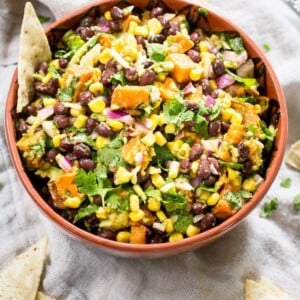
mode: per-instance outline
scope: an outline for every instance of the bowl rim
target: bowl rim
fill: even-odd
[[[245,31],[228,19],[215,12],[210,8],[207,8],[208,14],[214,18],[220,19],[230,27],[239,32],[243,40],[247,42],[247,48],[251,45],[252,50],[261,58],[266,67],[267,75],[273,82],[274,88],[280,108],[280,116],[278,126],[281,134],[276,136],[276,145],[280,145],[273,153],[272,161],[267,169],[264,182],[259,187],[250,201],[245,204],[238,212],[213,228],[191,237],[179,241],[154,244],[131,244],[123,243],[102,238],[80,228],[65,219],[52,209],[40,195],[33,186],[24,168],[20,155],[16,146],[16,141],[14,123],[12,112],[16,104],[17,94],[17,67],[14,73],[9,90],[5,111],[5,135],[11,160],[19,178],[33,201],[38,207],[44,215],[48,216],[53,222],[68,233],[91,244],[99,246],[107,252],[121,256],[126,255],[149,257],[163,256],[177,254],[187,250],[192,250],[208,243],[216,239],[237,225],[256,207],[266,194],[275,178],[280,168],[284,155],[287,142],[287,108],[282,87],[269,61],[263,52]],[[69,19],[85,13],[92,8],[107,3],[107,0],[103,1],[99,0],[72,11],[57,20],[46,29],[47,33]],[[179,1],[181,2],[197,6],[192,0]]]

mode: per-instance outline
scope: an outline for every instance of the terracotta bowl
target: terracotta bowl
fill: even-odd
[[[46,216],[67,233],[73,237],[79,238],[82,242],[93,244],[100,249],[112,254],[127,257],[133,257],[137,258],[142,257],[154,258],[168,256],[192,250],[210,243],[219,238],[232,229],[244,219],[258,204],[267,192],[278,172],[282,161],[286,146],[287,134],[287,109],[282,89],[272,67],[262,51],[250,38],[243,30],[222,16],[218,15],[212,11],[209,11],[208,21],[201,25],[206,26],[215,31],[237,31],[241,36],[248,52],[252,58],[259,58],[265,67],[266,72],[263,78],[267,96],[271,98],[275,104],[278,121],[278,130],[275,142],[275,146],[270,159],[264,182],[261,184],[251,200],[247,203],[234,215],[217,226],[195,236],[178,241],[160,244],[147,244],[143,245],[135,244],[127,244],[109,240],[99,237],[81,229],[66,220],[53,210],[40,195],[35,188],[28,175],[24,169],[20,155],[16,146],[16,138],[14,112],[17,100],[17,69],[12,79],[6,106],[5,115],[6,135],[10,156],[16,171],[21,181],[34,202],[42,212]],[[116,1],[100,0],[68,14],[54,23],[46,30],[47,35],[50,39],[54,31],[61,28],[68,28],[75,24],[93,7],[109,7],[118,2]],[[179,1],[176,0],[164,1],[172,9],[187,9],[185,13],[192,13],[195,8],[192,0]],[[140,7],[145,7],[148,1],[142,0],[128,1]]]

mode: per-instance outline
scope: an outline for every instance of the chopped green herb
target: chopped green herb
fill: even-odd
[[[177,220],[174,225],[174,228],[176,232],[179,232],[185,234],[189,225],[192,224],[193,224],[193,218],[191,214],[190,214],[186,216],[184,215],[179,215]]]
[[[71,82],[70,86],[63,88],[59,88],[57,94],[58,99],[62,102],[71,102],[72,100],[75,89],[78,79],[77,77],[74,77]]]
[[[238,54],[240,54],[244,51],[245,51],[242,39],[240,37],[236,37],[229,40],[229,41],[231,49]]]
[[[52,77],[56,78],[60,78],[61,76],[57,69],[53,66],[55,65],[51,65],[48,67],[48,71],[52,76]]]
[[[253,196],[252,195],[251,193],[244,190],[241,190],[237,192],[228,192],[225,197],[227,197],[226,198],[232,207],[232,208],[236,209],[240,209],[243,206],[244,202],[245,199],[249,199]]]
[[[207,17],[208,16],[208,12],[207,9],[201,7],[201,8],[198,9],[199,14],[202,16]]]
[[[78,34],[77,34],[72,30],[68,30],[64,35],[62,39],[63,41],[67,46],[69,50],[77,51],[80,47],[84,45],[85,43]]]
[[[295,195],[295,196],[293,200],[293,206],[296,211],[300,211],[300,194],[299,194]]]
[[[186,212],[186,202],[184,196],[180,194],[172,195],[174,194],[164,194],[162,201],[165,207],[167,212],[170,214],[181,214]]]
[[[50,17],[47,17],[42,15],[38,15],[38,18],[41,24],[46,23],[49,21],[50,21]]]
[[[127,82],[124,76],[124,71],[122,71],[124,70],[120,71],[114,74],[110,77],[111,83],[114,85],[116,85],[120,83],[123,86],[127,84]]]
[[[262,49],[263,47],[264,52],[267,52],[271,50],[271,49],[270,45],[266,44],[262,44]]]
[[[236,82],[241,83],[251,88],[252,87],[256,87],[258,86],[258,82],[257,82],[256,78],[243,78],[239,76],[227,69],[226,71],[229,75],[233,77]]]
[[[292,182],[291,178],[287,177],[289,178],[285,178],[280,182],[280,186],[286,188],[290,188]]]
[[[162,44],[156,43],[147,43],[146,48],[147,48],[147,52],[150,59],[155,61],[156,62],[160,62],[165,60],[166,55],[164,52],[164,48]]]
[[[169,160],[173,160],[174,158],[173,154],[172,154],[167,146],[160,146],[156,144],[154,146],[155,155],[153,158],[154,161],[156,165],[162,168],[165,168],[165,162]]]
[[[204,117],[200,115],[196,115],[194,121],[194,128],[195,132],[199,134],[202,137],[208,137],[208,124],[209,124],[205,117]]]
[[[89,216],[97,211],[99,207],[95,204],[92,203],[85,207],[81,207],[78,211],[74,218],[73,223],[75,223],[84,218],[88,216]]]
[[[260,217],[266,218],[271,216],[276,209],[277,209],[279,205],[279,201],[278,198],[275,197],[264,203],[263,207],[260,213]]]

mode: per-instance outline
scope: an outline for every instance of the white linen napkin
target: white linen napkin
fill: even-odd
[[[280,204],[276,212],[268,219],[259,218],[259,213],[263,202],[236,228],[214,243],[193,252],[156,260],[139,260],[114,257],[104,253],[94,247],[86,245],[67,236],[40,213],[30,199],[16,175],[9,158],[4,135],[4,108],[11,78],[16,66],[18,47],[18,37],[25,0],[0,0],[0,133],[0,271],[16,255],[45,235],[49,236],[49,257],[43,282],[43,288],[47,294],[63,299],[109,299],[113,300],[126,299],[221,299],[228,300],[243,299],[243,286],[245,278],[257,279],[262,275],[267,277],[296,299],[300,299],[300,213],[293,210],[292,201],[294,195],[300,193],[300,178],[299,173],[288,168],[283,164],[280,171],[265,200],[271,197],[278,197]],[[272,48],[267,54],[283,86],[289,111],[289,144],[300,138],[298,123],[300,110],[300,18],[279,0],[252,1],[240,0],[225,1],[219,0],[212,0],[208,3],[214,10],[232,20],[243,28],[259,45],[267,44]],[[39,14],[52,17],[59,17],[71,10],[91,1],[75,0],[41,0],[40,2],[32,1]],[[279,182],[286,177],[292,178],[292,186],[288,189],[281,187]]]

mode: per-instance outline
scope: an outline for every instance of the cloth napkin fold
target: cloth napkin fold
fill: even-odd
[[[259,213],[263,202],[238,226],[222,238],[211,244],[195,251],[172,257],[154,260],[141,260],[113,257],[66,235],[41,214],[32,202],[18,179],[9,158],[4,135],[4,108],[11,78],[16,67],[18,48],[18,38],[25,0],[0,0],[0,164],[0,271],[16,255],[45,235],[49,237],[49,252],[45,276],[43,280],[43,288],[48,294],[61,299],[109,299],[113,300],[122,299],[229,299],[243,299],[243,287],[245,278],[257,279],[262,275],[267,277],[295,299],[300,299],[300,214],[293,210],[292,203],[293,197],[299,193],[300,179],[299,173],[290,169],[284,163],[265,200],[276,196],[280,201],[279,209],[268,219],[259,218]],[[298,123],[300,112],[300,33],[300,18],[284,3],[278,0],[253,1],[239,0],[226,1],[212,0],[208,3],[214,10],[232,20],[243,28],[259,45],[268,44],[272,49],[266,53],[283,86],[289,111],[289,144],[300,138]],[[39,14],[49,16],[52,21],[71,10],[92,1],[84,0],[69,0],[36,1],[32,1]],[[281,187],[279,182],[286,177],[292,178],[292,186],[288,189]]]

